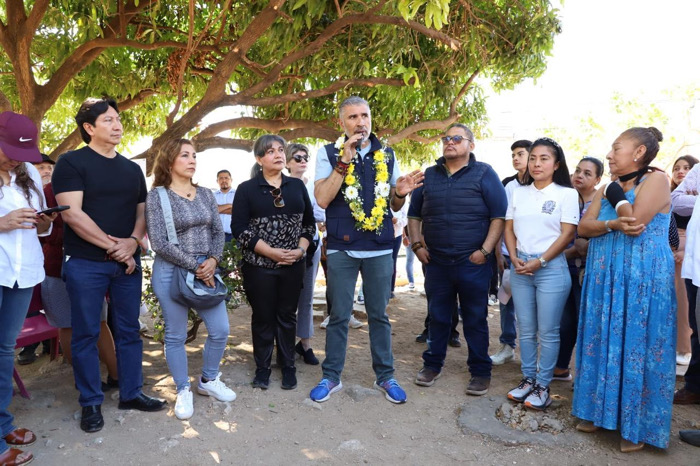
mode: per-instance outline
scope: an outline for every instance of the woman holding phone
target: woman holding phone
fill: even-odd
[[[0,113],[0,259],[0,343],[0,465],[19,465],[31,462],[34,455],[18,448],[33,444],[38,438],[31,430],[14,426],[14,418],[8,410],[13,394],[12,376],[14,365],[14,352],[16,340],[26,317],[34,287],[44,279],[43,257],[39,236],[50,235],[51,225],[57,214],[45,215],[36,213],[45,209],[46,203],[42,189],[42,182],[38,171],[32,164],[42,160],[37,144],[38,129],[29,118],[12,112]]]

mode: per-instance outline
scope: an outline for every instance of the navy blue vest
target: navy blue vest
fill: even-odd
[[[447,171],[444,165],[444,158],[440,158],[436,165],[426,169],[423,190],[423,200],[421,212],[425,242],[430,252],[431,260],[444,264],[455,264],[464,262],[473,252],[481,247],[487,235],[491,219],[490,211],[483,198],[481,179],[489,168],[488,164],[477,162],[473,154],[470,154],[469,164],[449,177]]]
[[[394,234],[391,214],[388,206],[384,215],[382,230],[380,236],[373,231],[361,231],[357,229],[350,209],[343,196],[343,191],[347,186],[343,183],[338,193],[326,209],[327,246],[329,250],[370,251],[393,249]],[[366,156],[366,162],[355,159],[355,175],[360,181],[362,188],[360,194],[363,200],[364,213],[370,216],[374,201],[374,190],[375,170],[370,158],[376,150],[382,149],[382,145],[373,133],[369,137],[370,145],[370,152]],[[332,167],[336,167],[338,151],[333,144],[327,144],[325,149]],[[390,180],[394,169],[394,151],[389,148],[384,148],[385,153],[391,158],[387,163]]]

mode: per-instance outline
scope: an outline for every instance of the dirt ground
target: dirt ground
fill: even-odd
[[[520,380],[519,363],[513,362],[494,368],[490,392],[484,397],[467,397],[466,345],[449,349],[444,373],[432,388],[419,387],[413,383],[425,345],[414,342],[416,334],[422,330],[426,309],[425,297],[400,285],[387,310],[392,323],[396,377],[408,394],[408,403],[394,406],[372,388],[373,379],[367,327],[349,330],[349,346],[343,378],[344,389],[322,405],[308,401],[308,392],[321,378],[321,366],[310,366],[297,359],[299,388],[289,391],[280,389],[281,373],[274,367],[269,391],[251,388],[254,368],[250,330],[250,310],[246,305],[231,313],[231,337],[221,368],[222,378],[239,396],[233,403],[222,403],[194,394],[195,414],[189,421],[178,421],[173,414],[175,393],[160,343],[144,340],[144,392],[168,399],[170,410],[154,413],[117,410],[117,393],[109,392],[102,407],[106,426],[97,434],[86,434],[79,429],[79,407],[70,367],[43,356],[35,364],[18,368],[33,399],[27,400],[15,395],[11,407],[18,425],[33,429],[40,439],[30,449],[35,455],[35,464],[58,465],[108,465],[307,464],[378,464],[595,465],[618,464],[653,465],[663,464],[682,465],[700,464],[700,450],[679,441],[678,430],[700,425],[700,406],[675,407],[670,447],[666,451],[647,446],[640,453],[620,454],[618,433],[581,434],[572,429],[573,419],[563,419],[566,431],[559,435],[531,433],[525,441],[511,440],[508,435],[489,435],[478,432],[480,421],[470,416],[481,416],[485,425],[504,401],[506,392]],[[188,348],[191,377],[199,374],[205,330]],[[563,406],[560,412],[570,412],[571,383],[555,382],[551,387]],[[489,317],[492,349],[497,347],[500,332],[498,308],[493,306]],[[317,328],[322,318],[317,317],[313,347],[320,360],[324,357],[325,331]],[[476,430],[465,427],[460,418],[475,421]]]

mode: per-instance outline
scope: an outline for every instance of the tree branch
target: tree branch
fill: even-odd
[[[462,87],[456,96],[453,100],[450,106],[450,115],[456,114],[456,108],[460,101],[463,97],[481,70],[477,69],[478,70],[474,71]]]
[[[460,115],[456,114],[452,114],[443,120],[433,120],[416,123],[405,128],[397,132],[388,129],[384,131],[390,131],[394,134],[388,137],[388,142],[390,145],[399,142],[420,131],[434,129],[443,130],[451,124],[455,123],[459,118]]]
[[[210,125],[198,134],[204,138],[212,137],[222,132],[242,128],[254,128],[264,130],[273,133],[277,133],[283,130],[289,130],[303,128],[327,128],[328,122],[319,122],[311,120],[296,120],[292,119],[286,120],[275,120],[261,119],[253,117],[242,117],[223,121]]]
[[[365,78],[363,79],[345,79],[339,80],[324,88],[314,90],[288,94],[279,96],[257,98],[247,99],[243,97],[239,97],[239,94],[235,95],[227,95],[222,101],[224,105],[244,105],[260,107],[292,102],[321,97],[332,94],[344,88],[349,87],[358,86],[373,87],[379,85],[402,86],[406,85],[403,79],[378,78]]]
[[[50,0],[36,0],[28,18],[25,23],[28,36],[33,36],[40,25],[42,20],[45,15],[50,3]]]

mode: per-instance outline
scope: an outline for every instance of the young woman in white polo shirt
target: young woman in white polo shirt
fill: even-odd
[[[508,398],[518,402],[524,402],[526,407],[541,410],[550,405],[549,387],[559,350],[559,329],[562,312],[571,287],[571,279],[563,252],[573,239],[579,219],[578,194],[572,187],[563,151],[557,142],[548,138],[542,138],[535,141],[530,149],[527,171],[524,178],[524,185],[513,192],[506,215],[505,240],[511,260],[511,290],[517,319],[521,353],[521,369],[524,377],[517,386],[508,393]],[[538,339],[540,346],[538,362]]]

